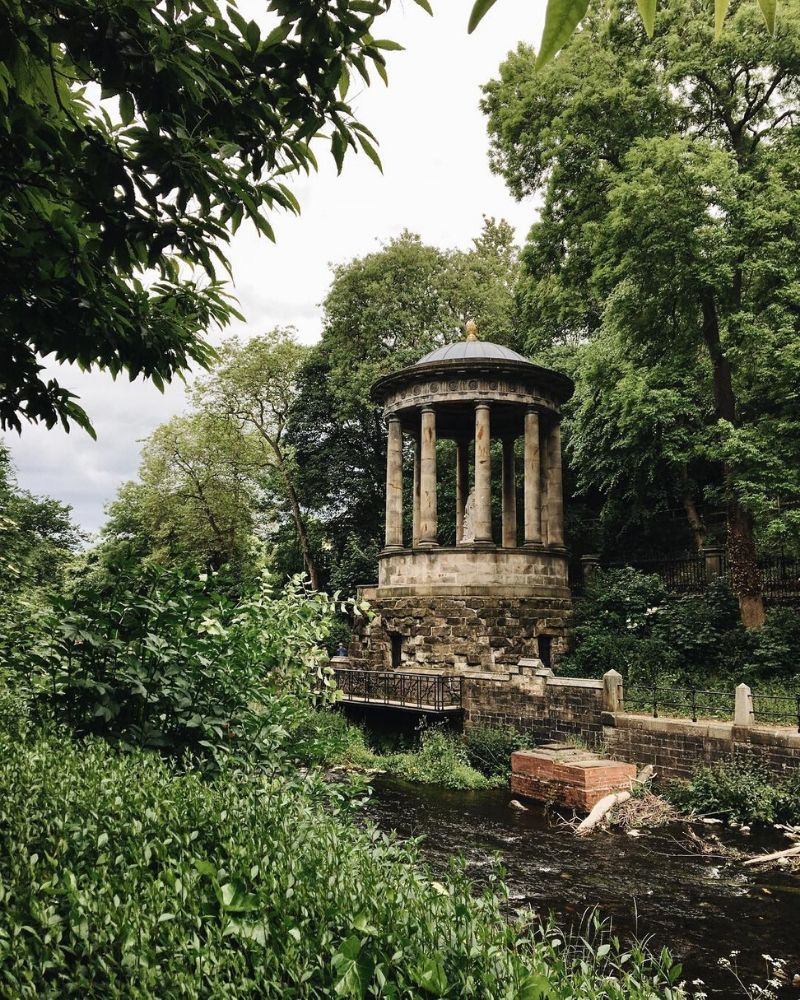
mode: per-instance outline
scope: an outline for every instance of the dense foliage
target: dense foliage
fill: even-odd
[[[277,766],[288,727],[310,705],[331,700],[333,687],[324,646],[332,620],[342,607],[322,593],[312,593],[297,579],[278,590],[265,578],[258,587],[240,594],[226,586],[223,578],[158,568],[139,571],[130,565],[121,568],[114,584],[90,575],[39,613],[25,637],[3,649],[5,664],[15,670],[18,685],[29,694],[38,717],[56,719],[80,733],[95,733],[126,744],[165,750],[240,756],[255,755]]]
[[[752,759],[734,761],[700,769],[689,782],[669,784],[664,791],[674,803],[686,811],[693,810],[701,814],[712,814],[740,823],[755,823],[766,824],[781,823],[800,824],[800,775],[796,772],[778,781],[768,770]]]
[[[568,444],[582,490],[610,494],[619,514],[639,512],[655,499],[664,509],[683,507],[695,539],[701,540],[704,508],[723,512],[735,589],[747,624],[762,622],[761,581],[756,562],[754,520],[762,538],[797,544],[800,450],[797,398],[799,241],[798,120],[800,116],[800,11],[787,5],[772,37],[751,5],[735,1],[719,41],[715,43],[702,0],[675,0],[664,11],[650,41],[627,3],[594,3],[589,19],[555,61],[536,71],[534,53],[523,45],[502,65],[499,78],[486,85],[484,105],[493,139],[493,165],[518,197],[537,194],[544,202],[521,257],[525,275],[519,296],[529,349],[574,371],[578,385],[568,428]]]
[[[371,35],[376,18],[389,8],[390,2],[271,0],[267,30],[242,16],[235,3],[189,0],[155,4],[131,0],[67,0],[46,4],[28,0],[4,0],[0,5],[0,123],[4,137],[0,159],[0,331],[0,426],[18,428],[21,420],[76,422],[91,430],[89,419],[68,390],[42,372],[42,356],[151,378],[158,386],[194,361],[207,364],[212,352],[202,336],[212,323],[224,324],[235,312],[217,273],[228,269],[223,247],[243,219],[273,239],[269,218],[275,210],[298,211],[299,205],[287,181],[316,167],[313,140],[325,134],[339,170],[349,147],[378,161],[369,130],[355,119],[346,97],[351,71],[369,84],[371,70],[386,78],[384,50],[400,47]]]
[[[599,572],[590,578],[585,597],[576,603],[573,624],[574,649],[560,661],[560,670],[567,674],[600,677],[607,669],[617,669],[631,685],[675,684],[703,688],[730,688],[743,681],[766,691],[770,684],[790,688],[797,685],[797,644],[800,639],[800,627],[796,610],[778,607],[769,611],[763,628],[755,632],[744,629],[739,618],[737,604],[727,585],[720,580],[701,595],[681,596],[668,593],[661,578],[629,568]]]
[[[651,961],[636,947],[624,953],[610,942],[563,948],[564,938],[555,928],[538,931],[527,915],[509,916],[501,886],[479,898],[457,868],[437,882],[420,863],[414,849],[349,821],[342,789],[327,789],[316,781],[267,781],[256,772],[228,770],[212,781],[174,768],[145,751],[119,754],[97,739],[77,744],[62,736],[33,736],[22,742],[1,733],[0,773],[3,849],[0,853],[0,994],[18,999],[96,995],[107,997],[421,997],[606,998],[620,1000],[684,996],[682,989],[669,987],[681,974],[665,954]]]

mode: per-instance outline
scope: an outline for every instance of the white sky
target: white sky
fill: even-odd
[[[247,323],[232,325],[226,333],[256,334],[277,324],[293,324],[307,343],[320,336],[320,306],[330,282],[330,265],[366,254],[406,228],[421,235],[425,242],[444,247],[467,247],[480,230],[483,214],[509,219],[521,242],[536,214],[533,203],[515,203],[501,179],[488,171],[486,122],[478,107],[481,84],[496,75],[501,60],[521,39],[539,44],[544,4],[521,0],[500,0],[471,37],[465,28],[472,0],[432,0],[436,16],[431,18],[409,0],[395,0],[396,7],[377,24],[376,36],[398,40],[407,51],[388,53],[389,88],[378,80],[367,90],[354,75],[349,96],[360,118],[379,138],[383,176],[364,155],[348,156],[339,178],[326,149],[316,148],[321,171],[293,187],[302,207],[302,215],[274,217],[275,246],[243,225],[229,248],[238,300]],[[141,439],[183,407],[183,389],[177,383],[162,394],[147,382],[114,381],[103,372],[84,373],[62,367],[58,379],[80,396],[98,434],[96,443],[81,431],[25,427],[21,436],[6,434],[23,488],[69,502],[81,527],[92,532],[103,522],[103,511],[121,483],[136,476]],[[239,5],[245,15],[259,20],[264,0],[246,0]]]

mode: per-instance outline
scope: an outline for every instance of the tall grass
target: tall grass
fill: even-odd
[[[42,734],[20,739],[17,735],[0,741],[0,997],[17,1000],[64,997],[163,998],[479,997],[484,998],[675,998],[685,995],[675,984],[680,972],[666,955],[651,958],[637,948],[625,954],[612,942],[568,948],[556,928],[538,929],[529,916],[511,913],[501,884],[478,898],[457,864],[440,882],[421,864],[414,848],[351,820],[348,791],[310,779],[267,779],[255,769],[229,769],[210,779],[142,750],[121,752],[93,737],[77,743],[65,735]]]

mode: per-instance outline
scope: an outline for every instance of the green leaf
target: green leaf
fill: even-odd
[[[441,956],[431,956],[425,962],[420,970],[414,972],[414,977],[417,983],[426,993],[438,997],[444,996],[448,989],[448,982]]]
[[[399,43],[389,39],[379,39],[371,41],[370,45],[376,48],[393,51],[405,51],[404,46]]]
[[[124,125],[129,125],[133,120],[135,112],[134,102],[132,96],[126,92],[120,93],[119,104],[119,110],[121,119]]]
[[[472,33],[486,14],[495,4],[497,0],[476,0],[469,17],[468,26],[468,33]]]
[[[341,174],[346,148],[346,142],[341,133],[337,131],[333,134],[331,142],[331,148],[337,167],[337,173]]]
[[[725,18],[728,10],[730,0],[715,0],[715,38],[718,39],[721,35]]]
[[[777,0],[758,0],[759,5],[763,15],[769,31],[774,34],[775,28],[775,20]]]
[[[589,0],[548,0],[544,29],[540,49],[536,61],[537,69],[550,61],[570,38],[575,28],[586,13]]]
[[[648,37],[652,38],[654,32],[656,8],[656,0],[637,0],[637,6]]]
[[[381,173],[383,173],[382,163],[375,147],[361,134],[357,134],[356,139],[363,150],[375,165],[377,166]]]
[[[350,76],[348,68],[346,64],[343,64],[340,76],[339,85],[339,94],[342,101],[346,97],[350,84]]]
[[[430,15],[433,16],[433,10],[428,0],[414,0],[415,3],[424,10]]]
[[[550,982],[545,976],[532,974],[524,980],[517,995],[519,1000],[550,1000],[553,996]]]
[[[264,47],[271,47],[281,43],[286,40],[292,30],[292,26],[291,22],[286,22],[274,28],[267,36],[264,42]]]

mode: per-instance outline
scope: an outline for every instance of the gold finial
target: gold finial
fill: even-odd
[[[477,330],[477,326],[474,320],[470,318],[465,325],[466,341],[478,341]]]

